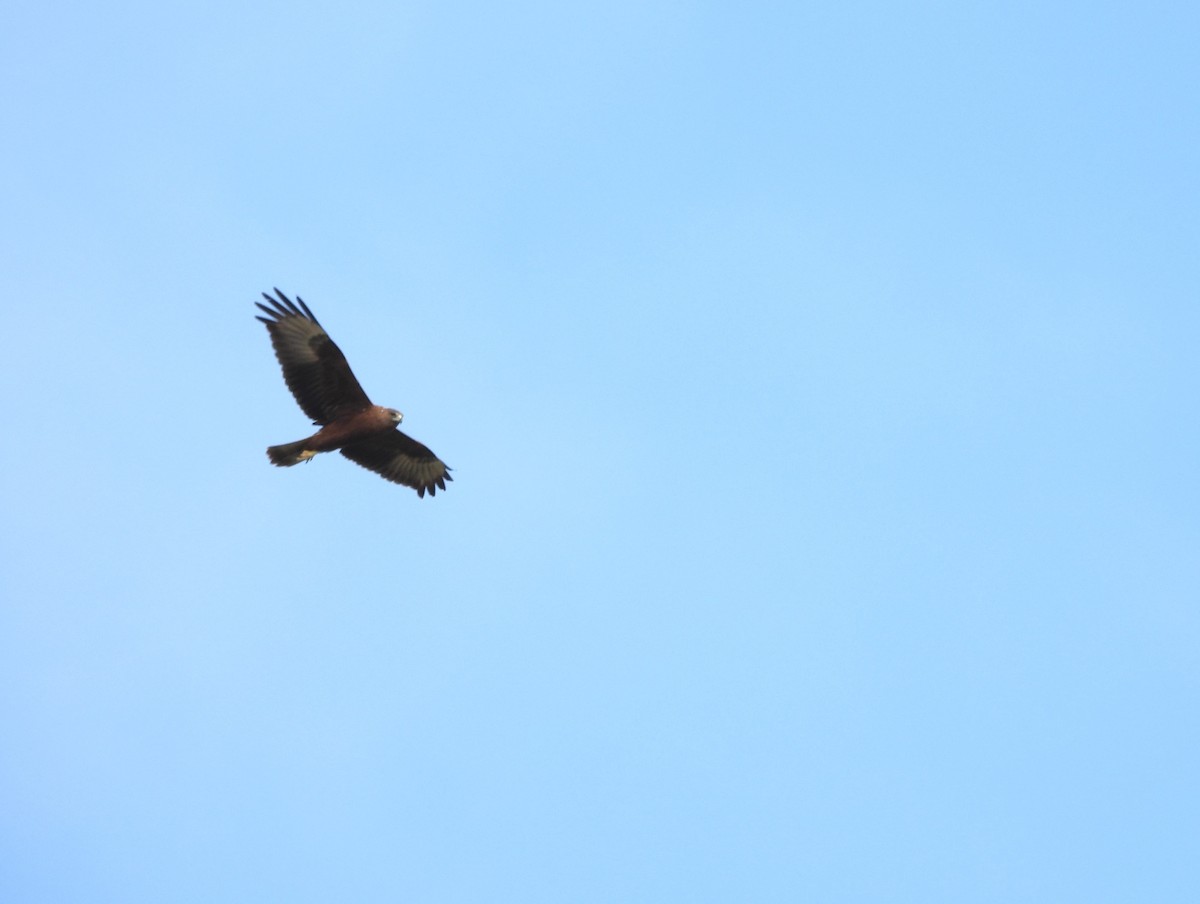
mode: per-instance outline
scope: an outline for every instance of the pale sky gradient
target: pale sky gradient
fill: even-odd
[[[10,4],[0,16],[0,280],[5,316],[0,402],[0,902],[44,902],[648,902],[1192,902],[1200,899],[1200,366],[1200,8],[1193,3],[604,3]],[[333,455],[287,471],[269,467],[264,447],[304,437],[309,425],[286,391],[252,302],[273,285],[305,299],[348,356],[366,390],[456,469],[447,493],[423,500]]]

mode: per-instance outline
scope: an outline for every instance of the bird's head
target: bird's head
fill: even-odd
[[[399,425],[403,420],[403,415],[400,411],[393,409],[386,409],[394,425]]]

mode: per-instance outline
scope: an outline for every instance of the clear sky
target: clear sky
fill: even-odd
[[[0,15],[0,286],[5,322],[0,371],[0,901],[29,902],[1189,902],[1200,900],[1200,425],[1200,165],[1200,9],[1194,2],[603,3],[10,3]],[[448,492],[422,500],[333,454],[287,471],[269,466],[264,447],[304,437],[310,426],[287,393],[252,302],[273,285],[304,298],[344,350],[366,390],[456,470]]]

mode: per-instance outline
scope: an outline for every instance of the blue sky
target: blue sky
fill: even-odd
[[[1200,883],[1198,454],[1200,15],[1193,4],[959,3],[603,3],[257,5],[19,4],[1,14],[0,277],[7,317],[0,389],[7,440],[0,451],[0,899],[25,902],[1194,901]],[[269,467],[265,446],[304,437],[309,425],[287,394],[252,302],[271,285],[304,297],[348,356],[366,390],[456,469],[447,493],[423,500],[333,455],[287,471]]]

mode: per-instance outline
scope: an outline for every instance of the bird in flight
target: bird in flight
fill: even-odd
[[[403,419],[401,412],[373,404],[356,379],[346,359],[300,297],[294,302],[276,288],[275,297],[262,293],[268,304],[255,303],[267,316],[256,316],[266,325],[287,386],[305,414],[321,429],[306,439],[267,448],[271,464],[288,467],[310,459],[318,453],[340,450],[343,456],[393,482],[415,489],[419,497],[445,489],[450,469],[430,449],[396,429]]]

